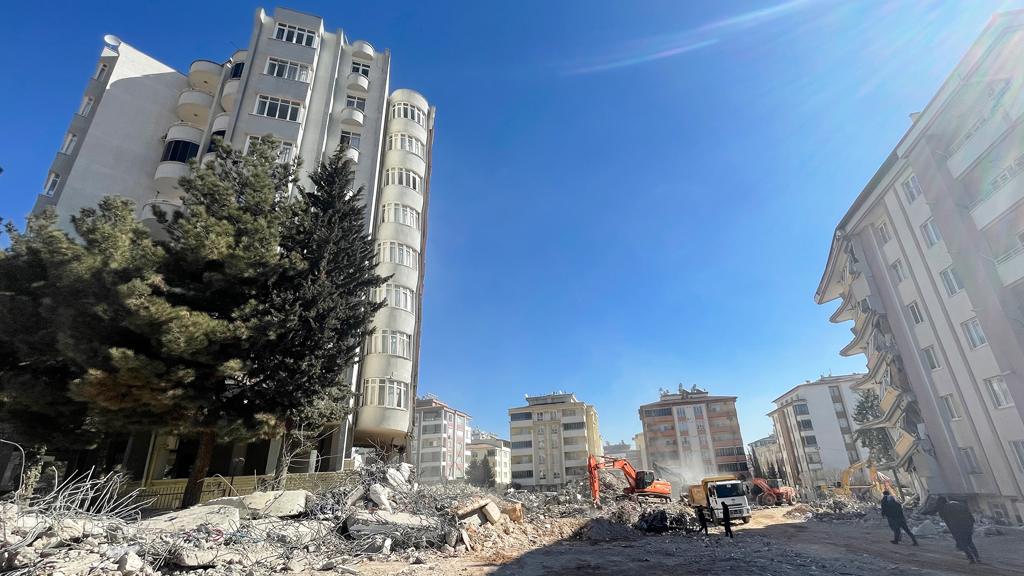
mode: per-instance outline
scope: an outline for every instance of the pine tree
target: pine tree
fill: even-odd
[[[470,462],[466,468],[466,478],[469,483],[474,486],[479,486],[478,481],[481,465],[476,456],[473,456]]]
[[[312,190],[296,187],[296,203],[290,208],[292,215],[284,224],[280,255],[287,264],[272,283],[270,298],[258,304],[251,331],[262,335],[251,355],[252,366],[245,383],[254,390],[253,398],[261,410],[273,416],[285,435],[275,477],[282,484],[287,470],[289,447],[302,444],[306,436],[320,434],[323,427],[343,419],[350,394],[346,376],[354,363],[359,347],[372,332],[372,318],[386,303],[370,301],[371,292],[387,280],[376,274],[374,243],[367,233],[361,189],[353,191],[354,177],[352,162],[343,158],[341,147],[311,174]]]
[[[485,456],[481,463],[479,473],[479,479],[477,485],[483,487],[495,487],[495,476],[494,471],[488,456]]]
[[[890,437],[884,428],[874,428],[870,429],[858,429],[855,434],[863,447],[868,450],[873,460],[877,463],[891,462],[893,458],[893,449]],[[875,391],[869,389],[859,393],[860,397],[854,410],[852,417],[855,423],[862,424],[875,420],[882,416],[879,396]]]

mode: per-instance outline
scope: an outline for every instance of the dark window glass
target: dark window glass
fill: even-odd
[[[215,139],[220,138],[222,141],[226,134],[226,130],[220,130],[214,131],[211,135],[211,139],[207,151],[208,153],[214,151],[214,147]]]
[[[168,141],[165,146],[161,161],[168,161],[185,163],[197,156],[199,151],[199,145],[195,143],[186,141]]]
[[[243,72],[245,63],[244,62],[240,62],[234,64],[231,71],[230,78],[233,79],[240,78]]]

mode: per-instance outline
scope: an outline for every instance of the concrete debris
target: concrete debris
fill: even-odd
[[[940,534],[942,530],[935,521],[926,520],[925,521],[913,528],[912,532],[915,536],[922,537],[936,536]]]

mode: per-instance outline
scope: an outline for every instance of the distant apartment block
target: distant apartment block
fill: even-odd
[[[1024,523],[1024,177],[1024,157],[1020,144],[1024,135],[1024,12],[996,14],[922,112],[911,115],[911,125],[838,224],[816,296],[817,303],[840,301],[831,321],[852,323],[852,340],[840,353],[866,355],[868,373],[856,388],[875,390],[881,398],[882,417],[863,426],[886,430],[894,447],[893,467],[906,474],[922,498],[930,494],[965,495],[978,510],[1009,522]]]
[[[469,424],[471,417],[467,414],[446,404],[435,397],[417,398],[413,423],[414,448],[411,462],[416,465],[418,479],[422,482],[431,483],[463,479],[466,475],[468,447],[471,434]]]
[[[272,138],[278,145],[281,162],[301,156],[305,163],[300,177],[309,186],[308,172],[340,147],[355,166],[355,185],[364,187],[366,226],[377,245],[378,272],[392,279],[371,296],[388,303],[375,318],[376,331],[364,348],[362,361],[352,376],[351,416],[318,449],[321,469],[341,469],[356,447],[405,447],[411,425],[411,401],[416,395],[425,237],[435,110],[418,92],[390,87],[391,53],[350,37],[342,29],[328,29],[320,17],[278,7],[272,15],[257,9],[249,37],[238,42],[245,45],[222,60],[194,60],[184,73],[162,63],[117,38],[109,35],[42,186],[33,211],[54,208],[62,227],[70,229],[70,217],[109,194],[135,200],[138,218],[157,235],[164,233],[154,216],[156,206],[169,213],[181,208],[183,193],[177,181],[191,172],[189,162],[209,158],[215,138],[243,151],[254,138]],[[154,450],[149,455],[132,454],[126,461],[151,463],[134,471],[142,481],[185,475],[197,442],[147,433],[127,444],[135,450]],[[279,439],[253,448],[223,446],[216,452],[210,474],[262,474],[274,471]],[[233,463],[243,460],[245,465],[235,471]]]
[[[789,477],[786,469],[781,446],[774,432],[769,436],[750,443],[750,455],[754,469],[753,473],[765,478],[777,478],[789,483]]]
[[[746,455],[737,415],[734,396],[712,396],[707,391],[694,386],[688,390],[680,385],[676,393],[662,389],[659,401],[640,406],[639,412],[649,464],[654,471],[668,479],[683,483],[695,483],[703,477],[722,474],[733,474],[742,478],[749,477]]]
[[[584,479],[587,475],[587,459],[590,454],[601,455],[603,451],[598,426],[597,413],[593,406],[577,400],[574,394],[561,392],[541,396],[527,397],[527,405],[510,409],[511,475],[512,482],[526,487],[557,487],[569,481]]]
[[[508,486],[511,482],[511,453],[510,442],[493,434],[474,429],[471,438],[471,443],[466,446],[469,452],[469,463],[474,459],[480,462],[487,458],[494,472],[495,484],[500,487]]]
[[[863,379],[863,373],[839,376],[827,376],[813,382],[808,381],[793,388],[773,401],[777,408],[768,414],[772,421],[785,469],[790,474],[787,480],[807,498],[823,491],[825,486],[832,486],[840,477],[843,471],[852,465],[868,458],[868,451],[860,446],[853,435],[857,428],[851,416],[859,398],[850,387]]]
[[[647,452],[645,440],[643,433],[634,434],[633,441],[639,454],[639,465],[641,470],[650,470],[650,464]]]
[[[628,460],[635,467],[641,470],[641,455],[639,450],[629,443],[620,441],[619,443],[613,444],[605,443],[603,447],[603,452],[605,456],[609,456],[615,458],[620,458]]]

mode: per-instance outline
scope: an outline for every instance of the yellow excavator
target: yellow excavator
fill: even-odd
[[[831,494],[843,496],[853,496],[855,492],[859,494],[867,493],[877,500],[881,500],[883,491],[887,490],[899,500],[903,501],[903,495],[892,479],[877,470],[874,464],[867,459],[853,464],[842,472],[839,480],[834,487],[830,487],[825,491]],[[863,485],[851,485],[851,479],[856,472],[866,466],[869,484]]]

